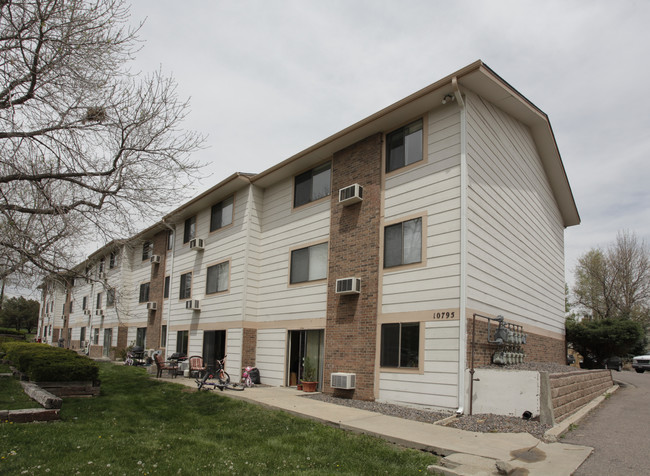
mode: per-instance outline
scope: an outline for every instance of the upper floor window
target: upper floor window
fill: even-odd
[[[419,344],[420,340],[419,335],[419,323],[416,322],[412,323],[396,323],[382,324],[381,331],[381,335],[380,366],[385,367],[412,368],[417,368],[419,364]]]
[[[180,284],[179,299],[187,299],[191,298],[191,294],[192,272],[181,275],[180,280]]]
[[[211,232],[231,224],[233,219],[233,209],[234,197],[231,197],[213,206],[211,210],[210,232]]]
[[[171,250],[173,248],[174,240],[174,234],[172,230],[168,230],[167,239],[167,250]]]
[[[305,204],[322,198],[330,194],[331,173],[331,164],[329,162],[296,176],[295,178],[294,207],[298,207]]]
[[[227,261],[207,268],[206,287],[206,294],[210,294],[220,292],[227,291],[229,282],[229,262]]]
[[[102,293],[98,293],[96,297],[96,309],[101,309],[102,305]]]
[[[386,171],[387,173],[419,161],[423,159],[423,120],[420,119],[386,135]]]
[[[116,267],[117,263],[117,256],[115,251],[113,252],[111,252],[109,256],[109,269],[112,269]]]
[[[407,264],[422,262],[422,218],[418,218],[406,221],[385,227],[384,240],[384,268],[392,267]]]
[[[139,303],[143,303],[149,301],[149,299],[150,283],[148,282],[140,285],[139,296]]]
[[[152,252],[152,243],[149,241],[147,241],[143,243],[142,256],[142,261],[150,259]]]
[[[170,276],[166,276],[165,278],[164,285],[164,291],[163,298],[165,299],[169,298],[170,284]]]
[[[324,279],[327,277],[328,242],[291,251],[291,259],[290,282],[292,284],[317,280]]]
[[[88,302],[88,296],[84,296],[82,299],[82,310],[86,310],[87,308]]]
[[[183,243],[187,243],[188,242],[196,237],[196,215],[185,220],[184,228]]]
[[[109,306],[113,306],[115,302],[115,289],[112,288],[107,290],[106,295],[106,305]]]

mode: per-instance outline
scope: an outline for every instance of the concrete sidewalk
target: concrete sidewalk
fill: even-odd
[[[513,470],[521,468],[516,474],[570,476],[594,450],[590,447],[556,443],[545,443],[526,433],[476,433],[438,425],[413,421],[340,405],[323,402],[305,397],[305,393],[292,388],[256,386],[241,392],[224,390],[220,395],[243,400],[273,409],[278,409],[346,430],[375,436],[406,447],[430,451],[445,457],[443,463],[447,466],[435,468],[439,472],[449,475],[483,475],[498,474],[494,463],[501,461],[508,463]],[[166,381],[196,388],[195,379],[179,378]]]

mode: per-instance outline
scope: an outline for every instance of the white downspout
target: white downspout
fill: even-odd
[[[162,223],[169,229],[173,232],[173,240],[171,252],[170,280],[169,285],[169,294],[167,298],[167,321],[166,328],[165,351],[164,359],[167,360],[169,343],[170,328],[172,293],[172,288],[173,282],[176,241],[177,237],[176,229],[176,225],[170,225],[163,220]],[[163,296],[163,303],[165,298]],[[164,293],[164,287],[163,289],[163,295]]]
[[[457,414],[463,414],[465,405],[466,379],[467,329],[466,321],[467,291],[467,220],[468,171],[466,149],[467,138],[466,117],[466,107],[455,76],[452,83],[454,94],[460,109],[460,225],[460,259],[459,328],[459,342],[458,385],[458,405]]]

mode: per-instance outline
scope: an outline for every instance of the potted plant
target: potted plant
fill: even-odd
[[[318,382],[317,381],[317,374],[316,369],[312,363],[309,357],[305,357],[304,364],[302,379],[301,380],[303,391],[308,392],[315,392]]]

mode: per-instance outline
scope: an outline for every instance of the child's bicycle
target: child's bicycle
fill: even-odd
[[[251,372],[253,368],[249,366],[247,366],[242,374],[241,382],[243,386],[248,387],[253,387],[254,383],[251,377]]]
[[[225,370],[225,361],[226,355],[222,360],[217,360],[217,369],[208,368],[205,372],[202,378],[195,380],[199,391],[203,389],[208,390],[218,388],[221,392],[225,389],[239,391],[243,391],[245,387],[237,383],[231,382],[229,374]]]

